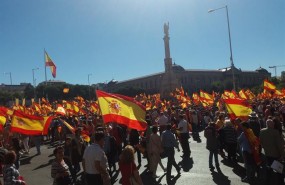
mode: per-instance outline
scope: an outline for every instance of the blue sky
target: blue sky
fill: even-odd
[[[208,14],[208,9],[213,9],[228,5],[232,41],[233,57],[235,66],[244,70],[254,70],[262,66],[274,75],[274,71],[268,67],[274,65],[285,65],[285,0],[163,0],[0,0],[0,83],[10,84],[9,76],[3,72],[11,72],[13,84],[24,82],[32,83],[32,69],[39,67],[35,73],[36,83],[44,81],[44,48],[57,66],[57,75],[56,80],[62,80],[74,84],[88,84],[88,74],[92,74],[90,78],[90,83],[106,82],[114,79],[120,81],[164,71],[164,59],[163,24],[169,21],[170,29],[170,47],[172,60],[186,69],[215,69],[230,66],[230,56],[226,12],[225,8]],[[276,69],[279,76],[281,71],[285,71],[285,67],[281,67]],[[48,68],[47,75],[48,79],[53,79]]]

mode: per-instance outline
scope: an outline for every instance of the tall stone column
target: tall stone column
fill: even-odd
[[[169,32],[169,23],[165,23],[164,26],[164,36],[163,41],[164,39],[165,53],[165,57],[164,61],[165,67],[165,72],[162,78],[161,84],[160,93],[163,98],[166,98],[170,96],[170,93],[178,87],[180,83],[178,81],[175,74],[172,69],[172,59],[170,55],[170,50],[169,39],[170,41]]]

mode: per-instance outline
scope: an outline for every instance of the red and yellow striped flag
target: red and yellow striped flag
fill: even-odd
[[[242,119],[242,120],[246,120],[251,112],[252,112],[252,110],[249,105],[245,100],[239,99],[224,99],[225,105],[228,111],[228,113],[231,119],[234,119],[238,117]]]
[[[114,122],[125,125],[130,128],[136,129],[140,131],[145,129],[147,128],[147,124],[145,120],[146,110],[146,108],[141,104],[133,99],[133,98],[121,95],[108,93],[98,90],[96,92],[104,123],[113,122]]]
[[[242,99],[247,99],[245,100],[249,99],[247,95],[243,89],[242,88],[239,92],[239,97]]]
[[[208,93],[201,90],[200,91],[200,102],[202,103],[203,107],[205,107],[212,106],[214,102],[214,99],[212,95]]]
[[[28,115],[22,112],[15,110],[12,117],[11,126],[11,131],[13,132],[17,132],[22,134],[31,135],[39,135],[43,134],[43,135],[47,134],[49,126],[53,118],[52,116],[44,117],[40,116]]]
[[[276,86],[271,82],[269,82],[269,81],[265,79],[264,82],[264,89],[271,91],[275,91],[276,90]]]
[[[57,77],[56,76],[56,67],[54,63],[49,56],[45,50],[45,65],[46,67],[50,67],[52,74],[53,78]]]

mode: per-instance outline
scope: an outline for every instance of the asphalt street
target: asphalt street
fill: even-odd
[[[205,139],[200,132],[201,137],[201,141],[199,142],[193,140],[193,138],[190,139],[191,158],[183,160],[181,159],[182,152],[175,151],[175,157],[176,161],[181,167],[181,174],[177,174],[176,169],[172,167],[172,174],[174,177],[169,184],[175,184],[180,185],[184,184],[191,185],[212,185],[216,184],[223,185],[239,185],[248,184],[241,182],[241,178],[245,176],[245,171],[242,163],[240,163],[233,165],[219,156],[220,166],[220,171],[215,170],[211,172],[208,165],[208,159],[209,153],[206,148]],[[52,154],[54,147],[47,143],[41,146],[41,155],[36,155],[36,149],[31,147],[30,154],[26,156],[22,156],[21,161],[20,172],[26,181],[27,185],[51,185],[53,181],[51,177],[51,164],[54,157]],[[146,159],[142,158],[142,165],[139,170],[142,178],[145,185],[160,184],[167,184],[164,171],[158,166],[157,174],[158,178],[155,180],[147,173],[145,165],[146,163]],[[121,177],[120,172],[116,171],[112,173],[112,180],[114,185],[120,185],[119,180]],[[261,173],[254,184],[262,184],[264,181],[264,175]],[[166,168],[167,159],[162,159],[162,162]]]

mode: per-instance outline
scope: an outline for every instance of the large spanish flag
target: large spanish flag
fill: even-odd
[[[53,78],[57,77],[56,76],[56,66],[49,56],[46,51],[44,51],[45,55],[45,65],[46,67],[50,67]]]
[[[133,98],[121,95],[108,93],[98,90],[96,90],[96,92],[104,123],[113,122],[114,122],[125,125],[130,128],[136,129],[140,131],[145,129],[147,128],[147,124],[145,120],[146,110],[146,108],[141,104],[133,99]]]
[[[238,117],[244,120],[246,120],[251,112],[252,112],[252,110],[249,105],[245,100],[239,99],[224,99],[225,105],[227,109],[229,115],[231,119],[234,119]]]
[[[52,116],[46,117],[30,115],[28,115],[22,112],[15,110],[14,111],[11,123],[11,131],[13,132],[17,132],[22,134],[31,135],[42,135],[40,134],[46,135],[48,131],[49,126],[53,118]]]
[[[276,90],[276,86],[271,82],[269,82],[269,81],[265,79],[264,82],[264,89],[271,91],[275,91]]]

